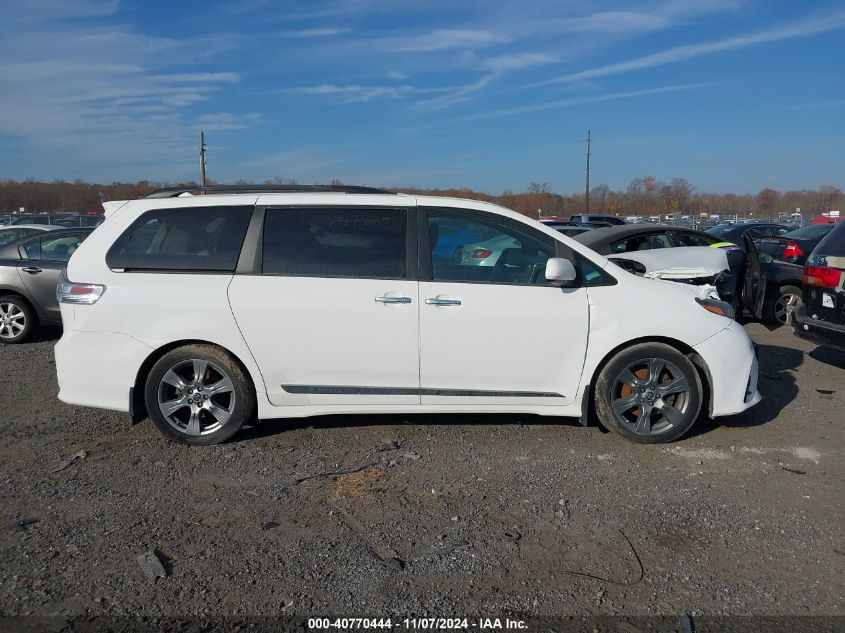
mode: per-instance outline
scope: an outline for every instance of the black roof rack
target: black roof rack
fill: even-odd
[[[166,198],[177,197],[186,193],[202,195],[211,194],[256,193],[271,193],[328,192],[356,194],[393,194],[394,192],[374,187],[347,185],[210,185],[205,187],[198,185],[180,185],[157,189],[143,197],[148,198]]]

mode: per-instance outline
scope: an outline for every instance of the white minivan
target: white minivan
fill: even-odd
[[[295,186],[266,190],[262,188],[165,189],[138,200],[106,203],[106,219],[74,253],[57,289],[65,331],[55,350],[61,401],[128,412],[137,420],[148,415],[167,438],[192,444],[224,442],[249,420],[343,413],[405,413],[506,412],[590,418],[636,442],[671,442],[687,432],[704,409],[711,417],[740,413],[758,402],[756,349],[727,304],[695,295],[691,286],[636,276],[549,227],[502,207],[472,200],[398,194],[363,187]],[[495,264],[477,265],[482,256]]]

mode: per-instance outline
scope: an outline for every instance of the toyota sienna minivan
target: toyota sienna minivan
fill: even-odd
[[[727,304],[696,295],[693,286],[635,276],[551,228],[500,206],[471,200],[398,194],[362,187],[294,186],[278,188],[170,188],[137,200],[106,203],[106,219],[76,250],[57,286],[64,332],[55,349],[60,398],[64,402],[127,412],[136,420],[149,416],[166,438],[191,444],[214,444],[228,439],[250,420],[344,413],[522,413],[597,419],[605,427],[639,443],[671,442],[686,433],[703,412],[712,417],[740,413],[759,402],[755,347]],[[495,264],[478,266],[477,257],[489,258]]]

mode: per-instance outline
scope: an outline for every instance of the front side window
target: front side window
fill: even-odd
[[[30,259],[56,261],[67,262],[80,244],[87,235],[77,235],[66,235],[59,237],[49,237],[29,242],[21,247],[24,252],[20,254],[26,259]]]
[[[504,222],[495,217],[457,211],[431,210],[428,214],[428,228],[433,281],[488,283],[528,285],[546,285],[545,268],[547,260],[555,256],[555,240],[540,233]]]
[[[386,208],[297,208],[267,209],[265,218],[262,253],[264,274],[325,277],[349,277],[375,279],[402,279],[407,277],[406,247],[407,243],[407,210]]]
[[[109,267],[131,270],[160,270],[234,272],[253,207],[211,206],[151,210],[141,215],[118,239],[107,253],[106,260]]]

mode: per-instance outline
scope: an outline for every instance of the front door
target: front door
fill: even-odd
[[[235,274],[229,289],[230,302],[238,324],[263,375],[269,400],[275,405],[419,404],[418,306],[418,283],[416,279],[416,241],[415,234],[407,229],[417,221],[415,208],[375,207],[267,207],[264,213],[260,266],[249,274]]]
[[[559,405],[571,403],[578,389],[585,356],[589,323],[588,299],[585,288],[564,289],[547,284],[544,274],[547,259],[556,256],[556,240],[520,221],[482,212],[454,209],[426,209],[421,220],[420,321],[420,368],[421,402],[427,404],[512,405],[516,404]]]
[[[22,259],[18,265],[19,276],[40,310],[42,316],[51,321],[60,321],[61,317],[56,296],[56,288],[61,271],[65,268],[70,257],[88,233],[66,234],[51,236],[50,232],[44,232],[42,237],[28,241],[18,248]]]

